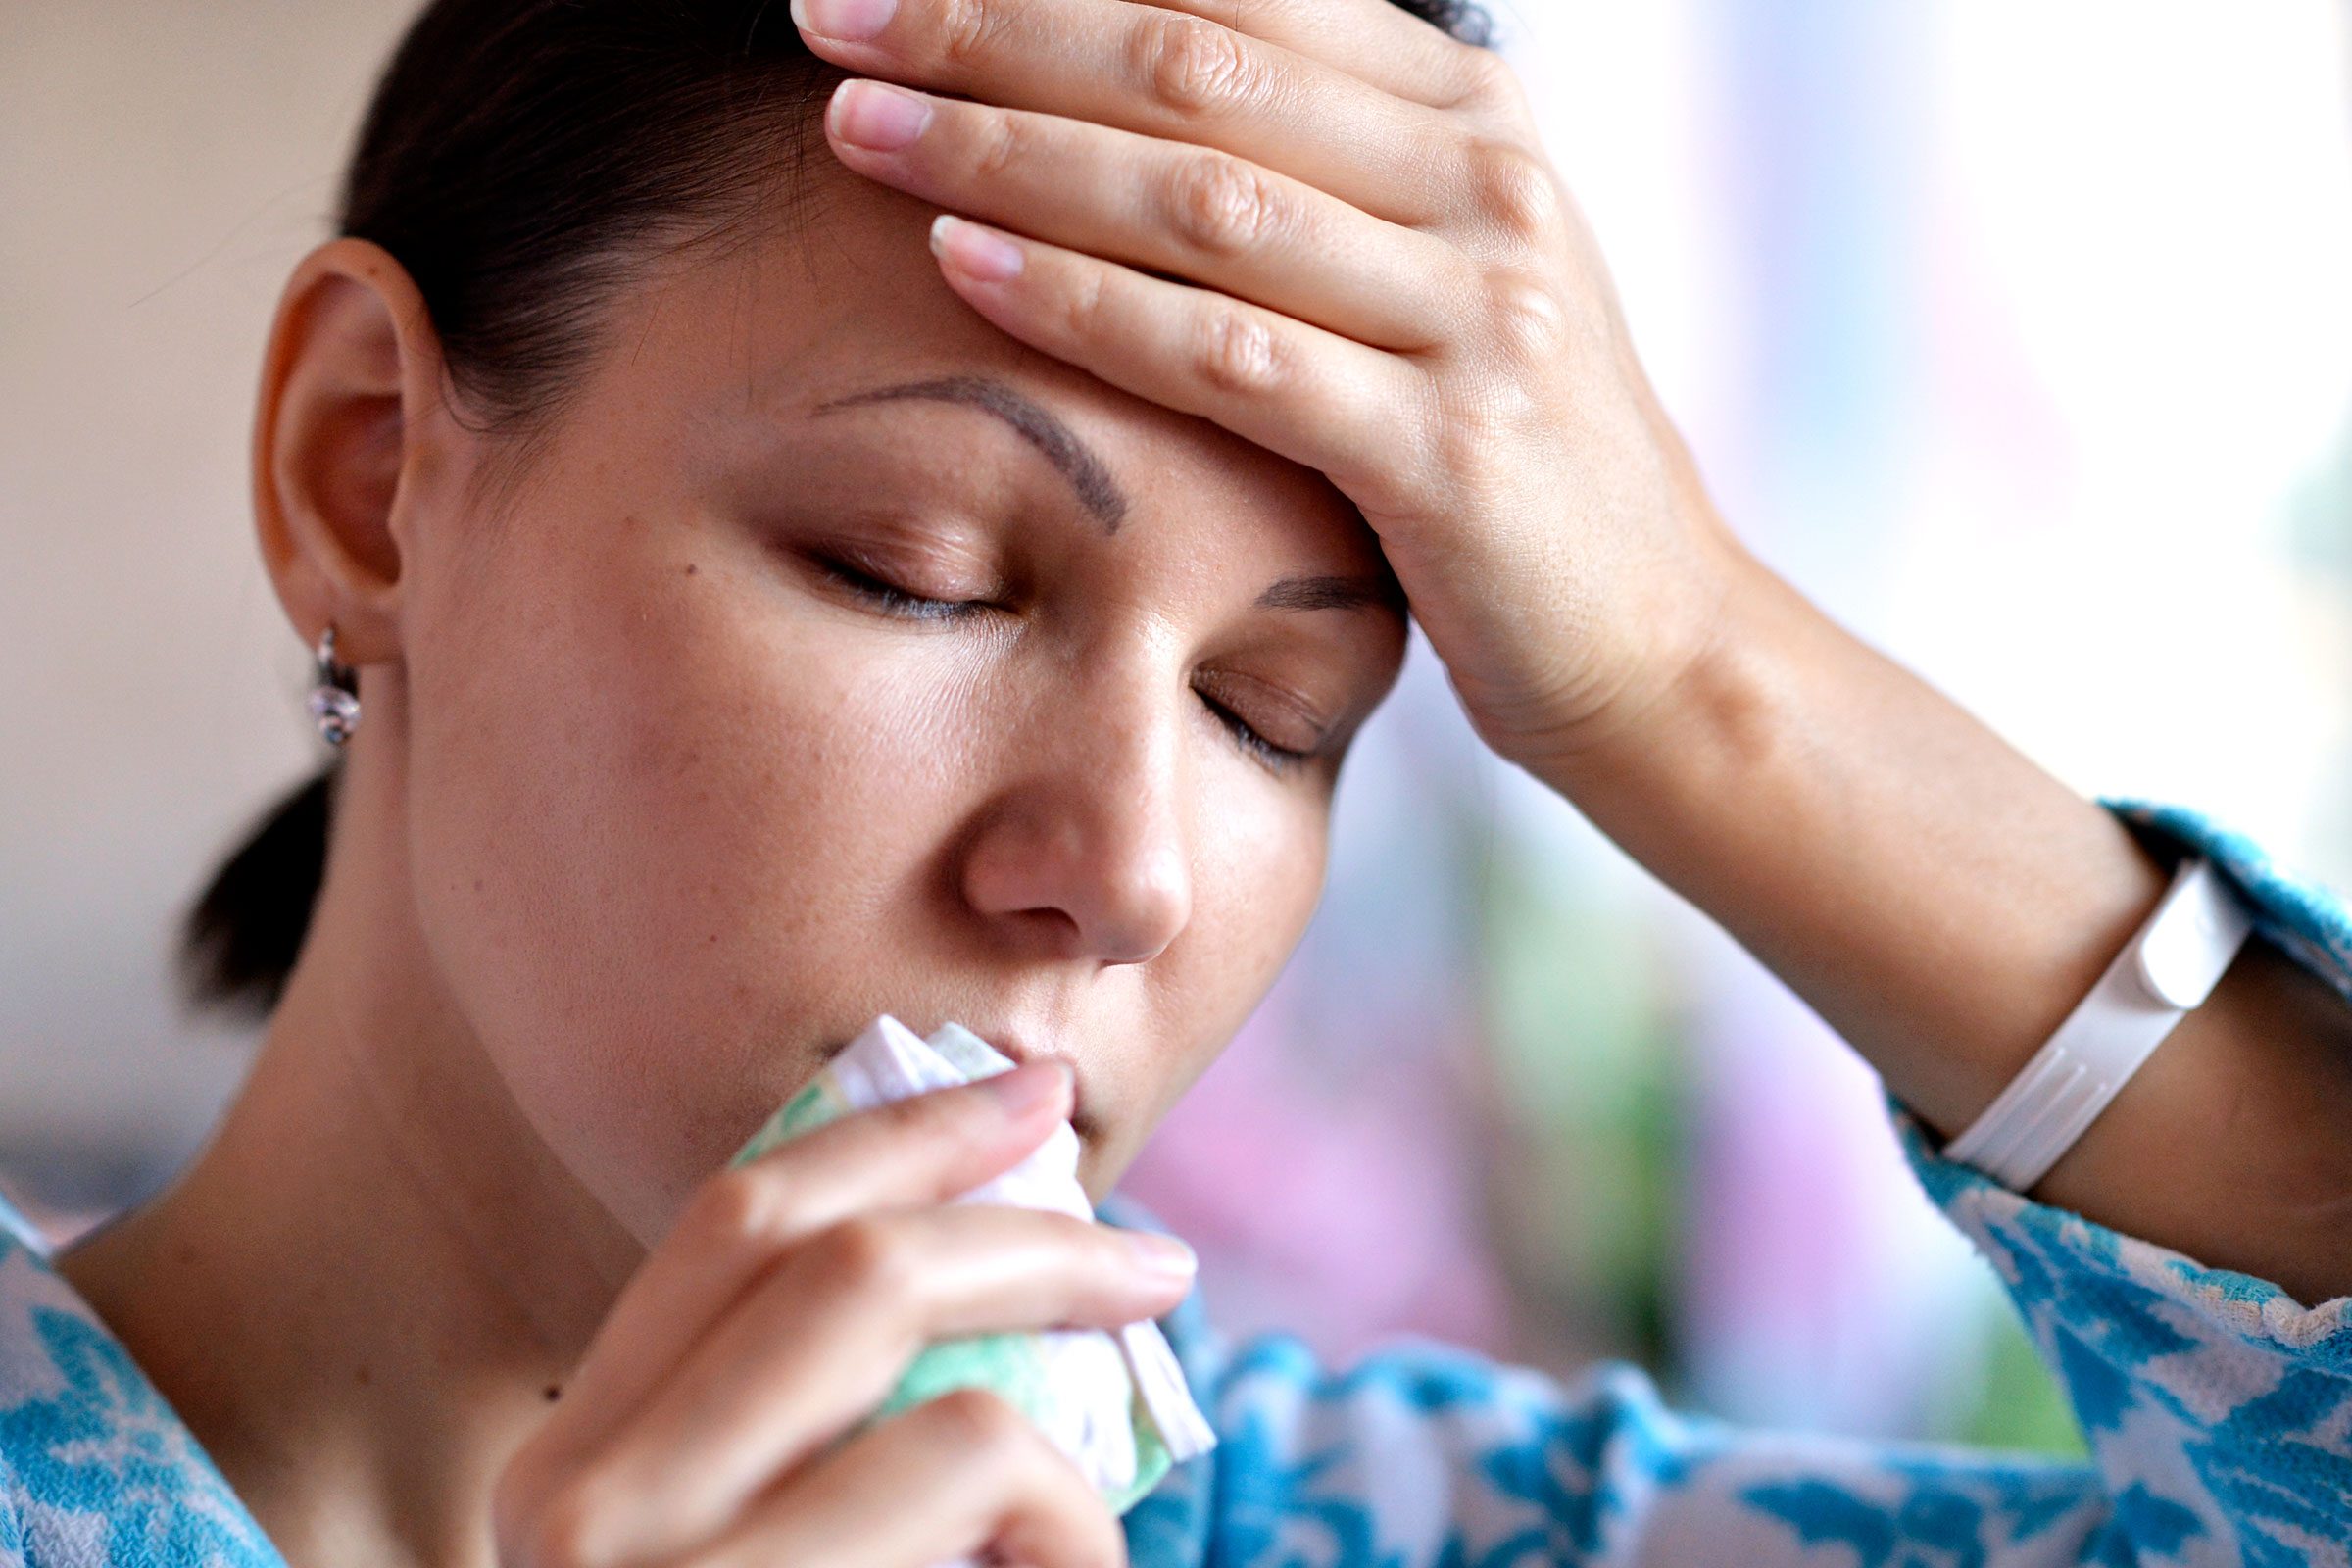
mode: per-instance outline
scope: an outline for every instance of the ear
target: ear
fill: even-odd
[[[399,594],[409,517],[426,478],[447,471],[445,447],[460,434],[444,406],[441,348],[421,296],[403,267],[370,241],[342,237],[316,248],[297,266],[282,294],[266,351],[253,434],[254,500],[260,549],[280,602],[306,645],[314,645],[330,618],[336,629],[336,662],[354,666],[399,659]]]

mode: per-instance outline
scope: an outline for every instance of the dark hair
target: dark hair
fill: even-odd
[[[500,476],[511,480],[558,415],[598,343],[597,326],[613,294],[654,255],[711,240],[772,215],[778,194],[795,220],[811,191],[800,174],[822,136],[816,110],[845,72],[807,49],[785,7],[770,0],[435,0],[412,24],[374,88],[341,189],[338,232],[380,244],[413,277],[442,344],[449,381],[472,418],[501,439]],[[334,761],[267,808],[186,912],[179,953],[182,986],[191,1004],[262,1015],[274,1008],[306,934],[323,871],[337,766]],[[1391,0],[1465,43],[1491,45],[1492,19],[1472,0]]]

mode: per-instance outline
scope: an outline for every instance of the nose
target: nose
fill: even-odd
[[[1193,881],[1178,717],[1130,693],[1123,701],[1100,691],[1030,727],[1008,762],[1009,783],[993,797],[965,845],[959,876],[968,906],[1051,956],[1123,964],[1146,962],[1164,951],[1190,920]]]

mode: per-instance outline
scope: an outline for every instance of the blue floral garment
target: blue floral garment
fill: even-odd
[[[1138,1568],[1511,1568],[1538,1564],[1788,1568],[2025,1568],[2029,1565],[2352,1565],[2352,1296],[2306,1308],[2264,1280],[2216,1269],[2025,1198],[1936,1155],[1931,1136],[1893,1106],[1904,1150],[1928,1192],[1990,1261],[2072,1400],[2092,1456],[2081,1464],[1930,1445],[1893,1445],[1753,1432],[1663,1408],[1645,1376],[1608,1362],[1568,1383],[1442,1346],[1407,1340],[1343,1370],[1324,1367],[1290,1335],[1230,1343],[1208,1325],[1197,1293],[1164,1325],[1221,1440],[1126,1515],[1127,1537]],[[281,1560],[177,1417],[49,1262],[30,1227],[0,1207],[0,1568],[282,1567]],[[2352,912],[2337,896],[2282,873],[2251,843],[2180,808],[2110,801],[2128,821],[2214,857],[2257,907],[2259,931],[2352,998]],[[1104,1216],[1152,1226],[1151,1216],[1114,1199]]]

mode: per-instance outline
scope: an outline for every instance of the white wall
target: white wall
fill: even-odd
[[[336,173],[370,80],[410,7],[382,0],[9,0],[0,7],[0,1156],[63,1184],[91,1148],[119,1144],[150,1168],[185,1152],[243,1065],[240,1035],[179,1018],[168,983],[169,927],[227,839],[270,794],[305,771],[318,753],[300,710],[308,659],[270,594],[252,544],[245,446],[262,342],[278,288],[297,257],[326,232]]]

